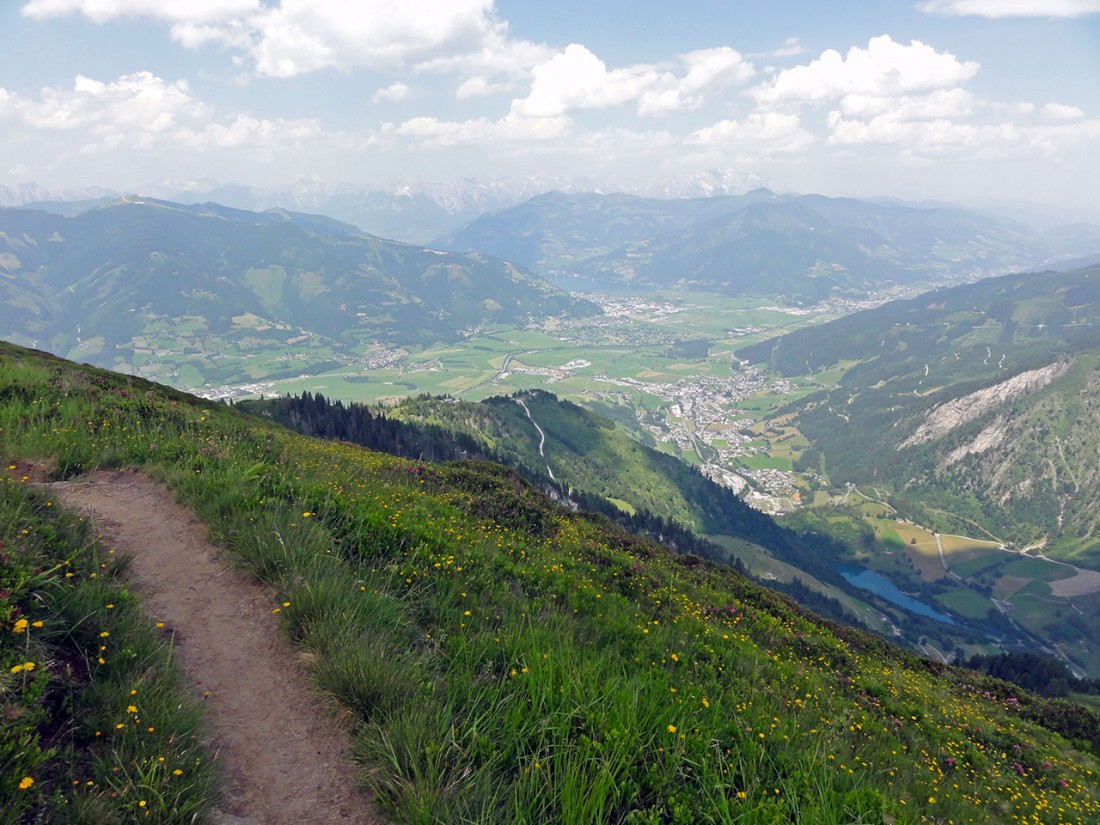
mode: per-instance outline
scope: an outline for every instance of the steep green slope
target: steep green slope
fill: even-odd
[[[0,363],[0,447],[8,457],[47,456],[69,477],[91,466],[141,466],[172,484],[245,568],[272,584],[279,620],[303,650],[313,676],[360,720],[355,748],[377,799],[397,822],[896,822],[1090,822],[1100,813],[1100,717],[1080,705],[1037,698],[975,673],[933,665],[875,638],[822,623],[728,570],[681,558],[618,531],[600,519],[558,508],[502,468],[477,464],[432,466],[293,435],[129,377],[106,374],[4,346]]]
[[[458,255],[382,240],[330,219],[275,210],[258,214],[209,204],[187,207],[162,201],[126,199],[70,217],[25,210],[0,210],[0,328],[6,336],[98,364],[151,373],[193,387],[209,381],[244,381],[272,374],[300,374],[338,358],[349,361],[379,342],[394,346],[413,346],[458,339],[466,330],[489,324],[519,324],[534,316],[592,314],[599,311],[502,261],[475,255]]]
[[[1045,543],[1049,553],[1100,566],[1100,536],[1096,536],[1100,486],[1097,433],[1100,429],[1100,267],[1061,274],[1021,274],[949,289],[888,305],[741,350],[738,356],[770,365],[786,375],[814,373],[837,364],[849,365],[835,389],[812,396],[797,406],[799,427],[824,455],[831,481],[886,484],[899,500],[921,503],[926,523],[938,523],[933,513],[943,509],[979,523],[991,532],[1018,545]]]
[[[1091,653],[1092,643],[1059,654],[1056,643],[1093,637],[1089,628],[1097,611],[1088,598],[1054,599],[1042,621],[1027,621],[1024,628],[990,600],[998,574],[1015,575],[1015,568],[990,565],[972,592],[954,579],[920,575],[897,551],[902,543],[898,536],[876,536],[873,528],[844,514],[801,511],[781,525],[684,463],[635,442],[605,418],[541,391],[473,403],[424,396],[381,409],[330,401],[318,395],[243,402],[241,407],[279,422],[301,433],[352,442],[402,457],[435,460],[486,459],[503,463],[558,499],[604,514],[633,533],[649,537],[672,549],[750,570],[771,588],[789,594],[806,607],[835,621],[869,627],[915,649],[946,651],[962,659],[969,653],[1006,649],[1041,650],[1049,656],[1071,657],[1079,674],[1098,672],[1100,664]],[[893,579],[901,589],[895,596],[869,589],[851,577],[860,570],[874,570]],[[1073,572],[1060,568],[1044,572],[1045,579],[1061,579]],[[1057,627],[1062,609],[1071,610],[1068,627]]]
[[[641,444],[621,431],[611,420],[544,391],[534,390],[509,398],[495,397],[478,404],[438,400],[410,399],[386,411],[401,420],[418,420],[438,425],[450,432],[463,432],[478,438],[508,466],[527,468],[543,477],[549,475],[571,488],[621,502],[625,509],[655,513],[703,533],[732,533],[766,521],[729,492],[677,458]]]
[[[617,428],[611,420],[543,391],[535,390],[473,403],[433,397],[411,398],[373,413],[363,405],[332,403],[320,396],[242,402],[241,408],[273,419],[301,433],[354,442],[405,457],[425,457],[439,460],[490,459],[512,468],[533,483],[564,498],[612,513],[638,529],[654,533],[668,531],[668,543],[693,542],[686,533],[728,535],[766,548],[771,554],[842,583],[833,566],[844,548],[821,537],[798,536],[779,527],[771,517],[752,508],[726,488],[705,477],[687,463],[639,443]],[[723,556],[714,545],[699,552]]]

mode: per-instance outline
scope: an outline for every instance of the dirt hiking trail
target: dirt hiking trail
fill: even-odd
[[[93,519],[93,524],[106,546],[134,557],[128,576],[142,594],[147,615],[174,635],[174,653],[199,697],[206,697],[206,716],[225,778],[228,792],[215,822],[257,825],[316,825],[380,823],[365,794],[357,788],[356,770],[348,756],[347,732],[325,712],[326,702],[312,690],[293,647],[278,629],[271,592],[228,567],[219,549],[209,542],[204,525],[165,488],[135,471],[99,472],[74,481],[46,485],[62,504]]]

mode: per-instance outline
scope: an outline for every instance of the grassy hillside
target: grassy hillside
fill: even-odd
[[[725,489],[707,479],[685,462],[639,443],[619,429],[612,420],[544,391],[535,390],[510,397],[494,397],[478,404],[437,399],[409,399],[385,411],[402,420],[436,424],[446,431],[466,433],[479,439],[508,466],[531,469],[531,475],[552,475],[570,488],[618,501],[625,510],[653,512],[702,533],[732,533],[759,527],[765,520]]]
[[[241,402],[241,408],[274,419],[298,432],[351,441],[404,457],[487,458],[512,468],[531,481],[579,500],[586,497],[604,499],[629,514],[653,515],[701,534],[730,534],[776,546],[784,539],[771,518],[748,506],[728,489],[706,478],[689,464],[635,441],[607,418],[539,389],[507,397],[495,396],[480,402],[465,402],[445,397],[419,396],[373,412],[366,405],[331,402],[320,395]]]
[[[486,459],[504,464],[554,497],[605,515],[631,532],[655,539],[667,547],[748,570],[767,586],[794,597],[800,604],[829,619],[872,629],[924,653],[958,658],[1004,650],[1036,650],[1072,662],[1080,675],[1099,672],[1092,628],[1098,605],[1088,590],[1061,592],[1076,571],[1065,565],[1039,562],[1002,551],[996,542],[960,542],[901,525],[887,505],[870,501],[860,506],[849,492],[846,507],[816,505],[778,521],[752,508],[734,494],[677,459],[639,444],[602,416],[538,390],[474,403],[421,396],[384,409],[334,402],[316,394],[241,403],[242,408],[273,419],[300,433],[347,441],[402,457],[427,460]],[[865,579],[851,580],[858,570],[873,571],[901,588],[898,592],[867,589]],[[954,573],[953,577],[937,551],[945,543]],[[1023,609],[1008,615],[1017,601]]]
[[[1031,696],[977,674],[934,665],[871,636],[828,625],[730,571],[676,555],[625,534],[600,518],[558,508],[503,468],[479,463],[428,465],[336,443],[307,439],[152,385],[4,346],[0,353],[0,447],[11,461],[45,457],[67,478],[94,467],[137,466],[164,480],[204,519],[242,567],[272,585],[286,631],[305,651],[317,684],[345,703],[355,718],[355,752],[380,803],[397,822],[943,822],[1091,822],[1100,817],[1100,717],[1081,706]],[[17,657],[4,647],[4,671]]]
[[[745,569],[742,557],[789,565],[800,580],[766,578],[769,587],[798,595],[798,601],[822,615],[847,624],[860,619],[850,601],[847,607],[835,598],[839,588],[889,615],[896,607],[848,584],[839,566],[856,561],[850,552],[855,543],[832,540],[824,531],[794,533],[678,458],[638,443],[607,418],[544,391],[528,391],[508,397],[496,396],[474,404],[447,397],[418,396],[381,409],[309,395],[240,402],[239,408],[274,420],[300,433],[347,441],[402,457],[441,461],[473,458],[501,463],[556,499],[604,515],[631,532],[651,538],[672,549]],[[917,616],[908,615],[903,626],[904,638],[915,646],[920,637],[937,629]]]

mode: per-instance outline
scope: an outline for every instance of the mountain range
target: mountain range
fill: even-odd
[[[522,324],[534,317],[599,313],[594,305],[571,297],[509,263],[477,254],[455,254],[381,239],[330,218],[275,210],[257,213],[212,204],[190,205],[128,197],[69,216],[27,209],[0,209],[0,328],[5,337],[106,366],[133,370],[152,360],[170,359],[186,372],[178,382],[187,385],[283,370],[295,374],[337,355],[359,353],[379,343],[410,346],[458,339],[468,330],[487,324]]]
[[[794,304],[814,303],[832,297],[859,297],[975,280],[986,276],[1025,269],[1100,251],[1100,228],[1090,225],[1036,232],[1023,225],[958,207],[913,207],[895,203],[806,195],[779,195],[762,188],[745,194],[699,199],[661,200],[622,195],[549,193],[518,206],[488,214],[436,240],[433,245],[458,251],[476,250],[511,260],[549,278],[573,279],[580,288],[588,282],[638,287],[687,289],[781,300]]]
[[[354,225],[371,234],[412,243],[426,243],[484,214],[513,206],[546,192],[628,191],[632,194],[658,198],[696,198],[740,193],[761,184],[759,178],[727,169],[651,178],[624,190],[622,184],[588,178],[546,175],[520,179],[502,178],[469,178],[448,182],[432,183],[414,179],[400,179],[367,187],[305,179],[279,186],[261,187],[222,183],[214,180],[165,179],[152,182],[137,191],[146,196],[186,204],[214,202],[255,212],[278,208],[299,212],[321,213]],[[71,214],[127,194],[94,186],[83,189],[56,190],[30,183],[16,186],[0,186],[0,206],[21,206]]]

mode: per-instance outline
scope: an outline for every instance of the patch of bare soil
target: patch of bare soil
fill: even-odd
[[[1073,598],[1088,595],[1100,591],[1100,572],[1086,569],[1076,568],[1076,572],[1074,576],[1049,583],[1050,588],[1054,595],[1063,598]]]
[[[174,651],[199,696],[206,699],[207,715],[228,786],[224,821],[244,821],[261,825],[293,825],[377,822],[367,797],[357,787],[356,770],[348,755],[347,733],[337,720],[325,713],[326,703],[311,688],[290,642],[281,635],[273,612],[272,594],[226,565],[219,550],[208,541],[205,527],[163,487],[137,472],[98,473],[79,480],[48,485],[62,504],[90,516],[107,546],[133,556],[130,576],[143,596],[147,613],[174,635]]]

